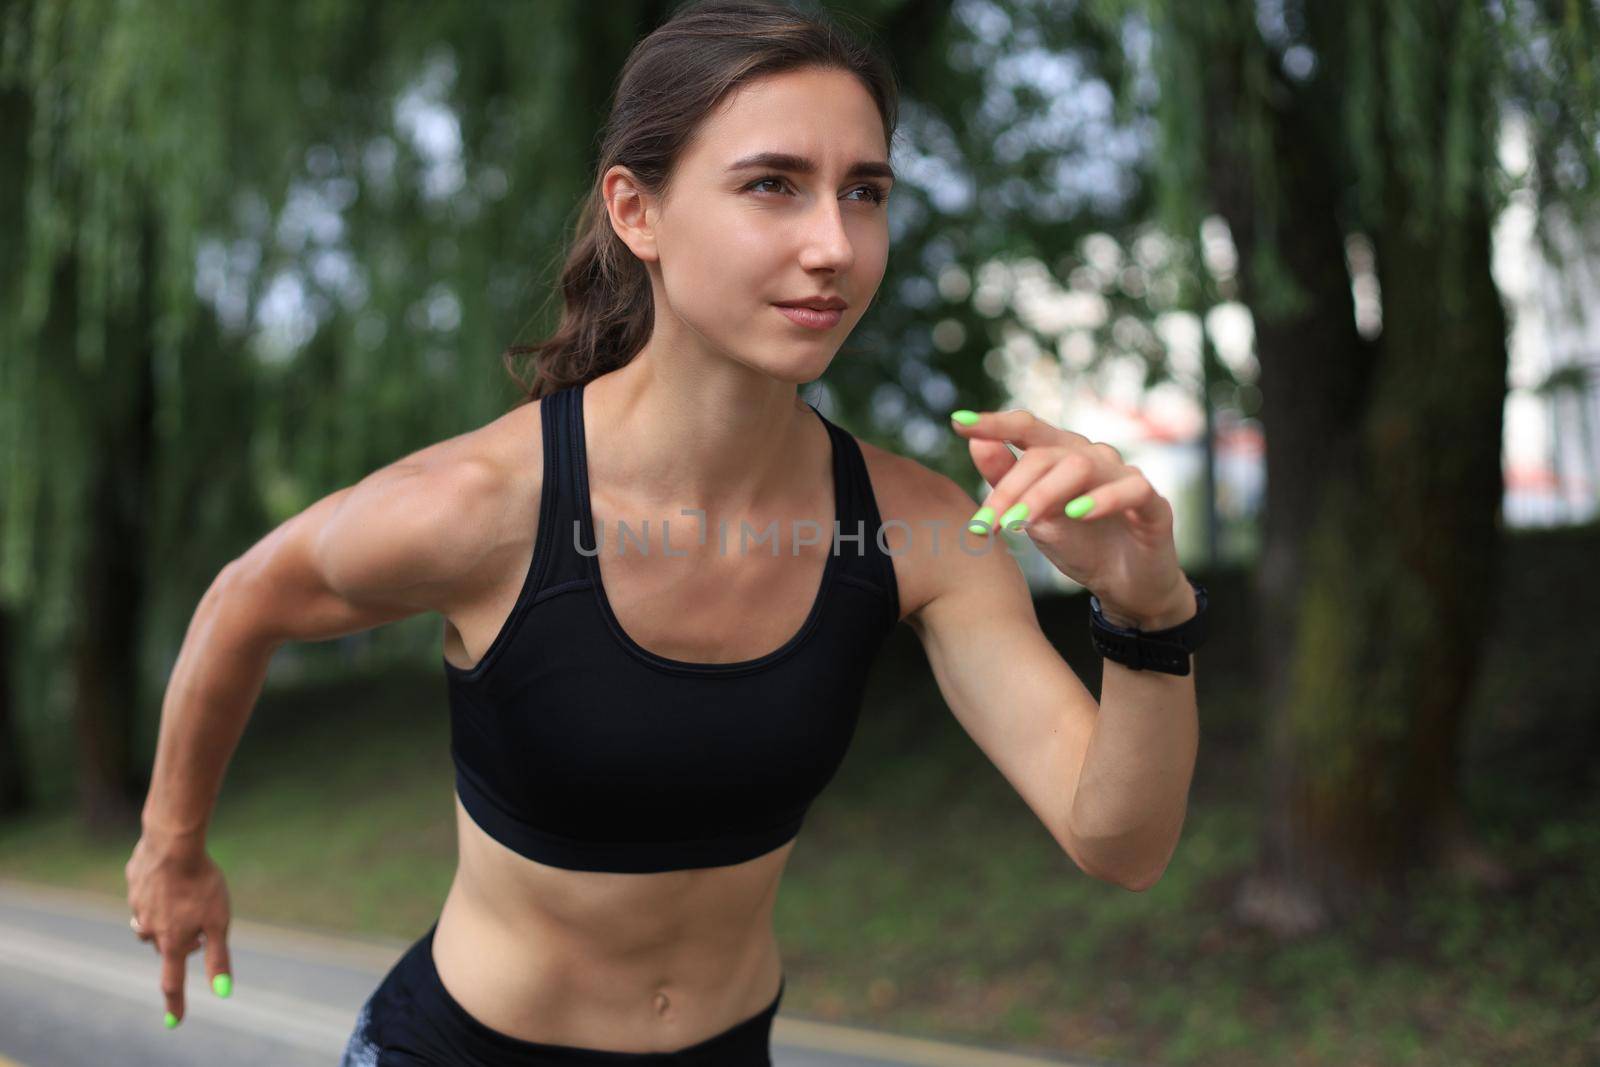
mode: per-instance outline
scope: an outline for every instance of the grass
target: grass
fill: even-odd
[[[1134,1064],[1252,1065],[1573,1065],[1600,1061],[1600,795],[1591,766],[1592,702],[1567,701],[1541,719],[1521,704],[1502,714],[1480,710],[1467,779],[1473,826],[1519,877],[1517,890],[1492,895],[1440,876],[1421,883],[1404,915],[1368,915],[1349,926],[1284,945],[1231,921],[1232,892],[1257,855],[1261,778],[1257,741],[1262,713],[1241,677],[1203,668],[1198,678],[1204,735],[1183,843],[1160,884],[1139,895],[1081,874],[944,708],[923,663],[902,644],[875,675],[857,739],[837,778],[812,810],[778,896],[776,923],[788,978],[784,1010],[798,1016],[1040,1053]],[[211,831],[211,852],[227,873],[237,915],[411,941],[435,918],[454,872],[455,844],[443,678],[389,670],[382,677],[267,690],[230,769]],[[67,814],[0,825],[0,875],[126,894],[121,869],[132,843],[92,844]],[[1057,644],[1096,690],[1098,669],[1077,659],[1073,625]],[[1484,700],[1502,700],[1517,687],[1502,682],[1483,686]],[[1502,647],[1489,663],[1526,662],[1517,647]]]

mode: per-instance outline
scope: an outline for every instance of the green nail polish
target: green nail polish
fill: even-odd
[[[1012,528],[1013,523],[1017,523],[1026,518],[1029,512],[1028,506],[1022,502],[1017,502],[1000,517],[1000,525],[1008,530]]]
[[[976,412],[966,409],[960,409],[951,413],[951,418],[957,422],[968,426],[975,425],[979,420],[980,416]]]
[[[219,997],[226,998],[231,995],[232,986],[231,975],[226,973],[222,973],[215,976],[212,981],[212,987],[215,994]]]
[[[167,1029],[175,1028],[180,1023],[175,1014],[168,1010],[165,1015],[164,1024]]]
[[[994,521],[995,515],[993,509],[987,506],[982,506],[969,521],[968,531],[978,535],[987,534]]]
[[[1068,503],[1065,508],[1065,513],[1069,518],[1080,519],[1093,510],[1095,505],[1091,496],[1084,495],[1077,498]]]

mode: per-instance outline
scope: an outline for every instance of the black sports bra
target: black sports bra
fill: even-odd
[[[634,642],[622,629],[605,596],[590,509],[581,383],[541,398],[545,469],[534,551],[517,603],[480,661],[469,670],[444,661],[451,715],[451,752],[460,802],[481,828],[508,848],[545,864],[580,870],[647,872],[737,864],[773,850],[796,837],[810,805],[837,771],[855,731],[867,670],[899,616],[899,600],[892,559],[877,541],[881,522],[862,455],[854,438],[811,407],[831,434],[837,527],[816,533],[834,540],[811,611],[798,631],[778,648],[755,659],[706,665],[659,656]],[[601,549],[614,556],[621,549],[613,529]],[[728,551],[737,551],[737,523],[729,522]],[[780,530],[777,551],[792,551],[792,538]]]

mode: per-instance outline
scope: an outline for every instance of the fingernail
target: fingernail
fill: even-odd
[[[179,1021],[176,1015],[169,1010],[165,1015],[164,1024],[167,1029],[171,1029],[179,1025]]]
[[[1065,506],[1065,515],[1078,520],[1093,510],[1094,502],[1091,496],[1085,495],[1074,499]]]
[[[1013,523],[1017,523],[1026,518],[1029,512],[1028,506],[1022,502],[1017,502],[1000,517],[1000,525],[1009,530],[1013,530]]]
[[[988,533],[995,516],[993,509],[987,506],[982,506],[969,521],[968,531],[980,535]]]
[[[222,973],[215,976],[212,981],[212,987],[216,996],[226,998],[231,995],[232,986],[231,975],[226,973]]]
[[[966,409],[962,409],[952,412],[950,417],[955,421],[961,424],[969,426],[976,424],[979,420],[980,416],[976,412]]]

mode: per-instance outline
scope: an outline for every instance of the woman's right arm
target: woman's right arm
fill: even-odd
[[[408,457],[324,498],[290,518],[221,570],[192,617],[165,692],[151,784],[142,815],[144,831],[181,847],[200,848],[222,778],[261,689],[272,654],[284,643],[333,639],[428,611],[448,611],[470,592],[500,505],[494,468],[472,459],[418,461]]]
[[[274,650],[287,642],[331,639],[432,610],[448,613],[473,594],[495,542],[496,519],[504,512],[503,476],[492,463],[435,446],[380,469],[356,484],[331,494],[290,518],[222,569],[202,598],[189,625],[164,695],[152,779],[142,814],[142,835],[125,870],[133,913],[165,961],[162,985],[171,1012],[183,1018],[182,962],[208,929],[207,968],[212,974],[229,973],[224,938],[229,910],[224,885],[205,853],[206,832],[225,771],[257,700]]]

